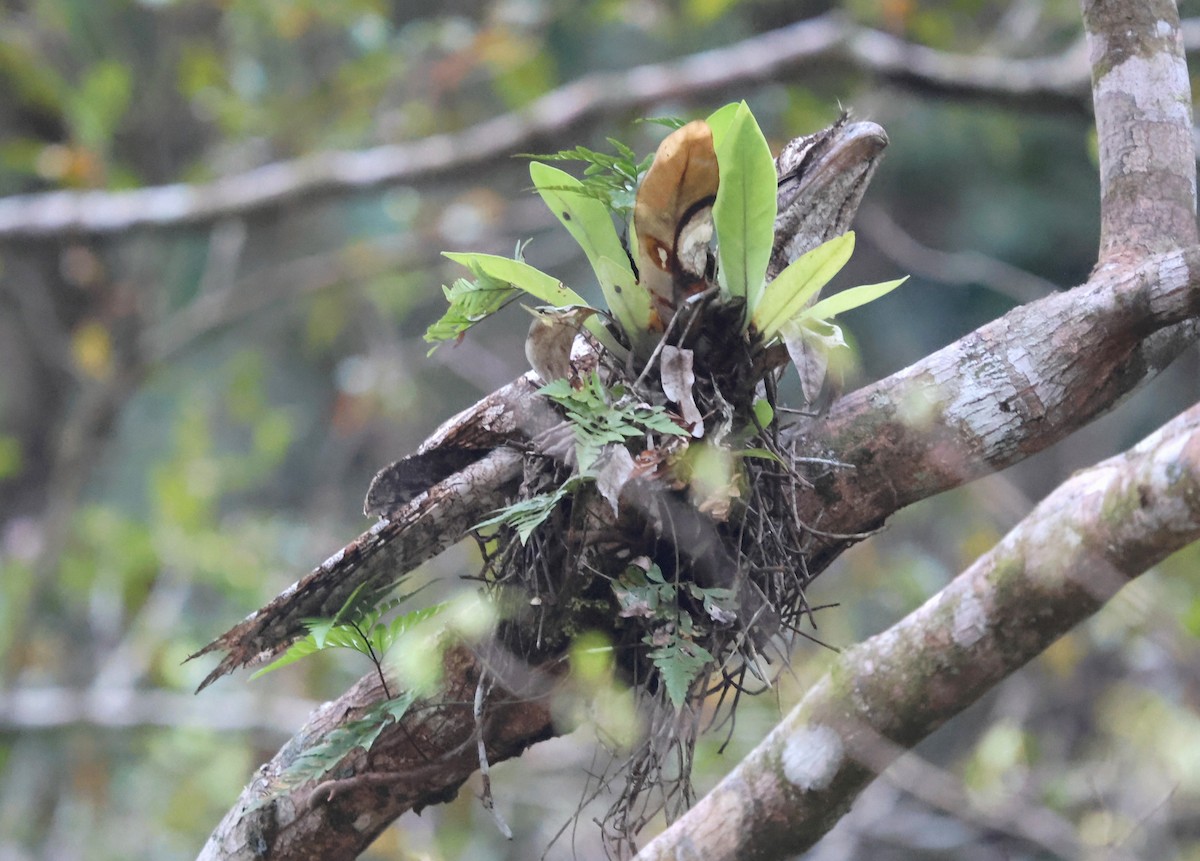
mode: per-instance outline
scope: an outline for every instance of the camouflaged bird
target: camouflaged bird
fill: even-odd
[[[540,347],[529,356],[536,373],[526,374],[445,422],[416,452],[382,469],[371,484],[363,509],[379,521],[271,602],[197,652],[193,658],[219,650],[226,654],[201,684],[201,689],[238,667],[266,663],[308,632],[304,620],[335,615],[351,595],[385,595],[406,572],[460,539],[503,502],[522,473],[523,454],[535,440],[562,422],[562,416],[536,391],[546,377],[570,373],[560,354],[567,332],[549,360]],[[847,231],[888,140],[881,126],[868,122],[852,122],[845,114],[833,126],[787,143],[776,159],[778,212],[767,276],[769,281],[802,254]],[[676,155],[659,153],[660,165],[635,214],[636,250],[642,273],[641,289],[650,290],[659,315],[669,315],[696,290],[706,274],[712,200],[718,180],[708,154],[713,149],[703,129],[691,123],[671,144]]]

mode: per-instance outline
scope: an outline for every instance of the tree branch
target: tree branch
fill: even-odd
[[[140,726],[175,727],[199,727],[212,730],[245,732],[259,729],[278,735],[291,732],[294,726],[313,711],[315,702],[303,698],[253,695],[246,693],[226,693],[197,704],[196,698],[181,692],[113,687],[109,686],[78,689],[56,686],[42,687],[24,686],[0,692],[0,727],[21,732],[48,730],[77,725],[108,728],[126,728]]]
[[[1105,604],[1125,583],[1200,536],[1200,406],[1193,407],[1129,451],[1072,476],[997,545],[928,602],[888,630],[843,653],[790,714],[717,787],[640,853],[642,861],[701,857],[710,861],[788,858],[810,846],[834,824],[855,796],[904,749],[911,747]]]
[[[913,744],[1102,604],[1123,582],[1197,536],[1198,414],[1194,409],[1136,449],[1070,480],[1001,544],[908,620],[842,657],[838,673],[817,686],[767,744],[669,835],[706,824],[721,831],[690,830],[705,857],[743,857],[788,839],[787,852],[798,851],[797,828],[807,827],[809,844],[833,822],[846,803],[895,753],[874,743]],[[1176,185],[1194,163],[1175,143],[1191,118],[1131,91],[1121,103],[1118,85],[1140,88],[1153,82],[1136,67],[1120,77],[1121,57],[1093,50],[1093,58],[1107,61],[1112,100],[1096,99],[1102,135],[1116,123],[1168,142],[1153,170],[1139,171],[1137,182],[1105,195],[1105,258],[1087,284],[1015,310],[907,369],[835,402],[826,419],[791,431],[800,453],[820,452],[855,467],[824,478],[806,500],[808,521],[826,533],[859,533],[877,525],[901,507],[1042,450],[1103,412],[1160,368],[1194,333],[1200,297],[1195,229],[1181,215],[1196,192]],[[402,809],[443,799],[476,769],[470,709],[437,709],[440,721],[462,710],[464,722],[434,747],[426,736],[407,746],[398,727],[384,730],[368,761],[352,763],[355,777],[325,803],[311,801],[312,787],[273,796],[271,816],[246,813],[271,786],[251,786],[209,843],[229,850],[227,857],[250,857],[258,844],[281,849],[274,857],[313,857],[306,841],[254,833],[279,822],[314,841],[337,834],[339,821],[366,824],[341,831],[339,849],[326,840],[322,852],[352,854]],[[548,711],[538,701],[514,706],[488,749],[493,763],[554,732]],[[320,715],[267,768],[271,775],[307,745],[381,696],[370,677]],[[474,692],[479,670],[473,658],[463,656],[446,669],[450,689]],[[823,538],[814,544],[809,573],[820,572],[850,542]],[[1186,94],[1187,83],[1176,62],[1153,64],[1155,85]],[[408,772],[423,750],[448,762],[434,783]],[[501,479],[480,477],[457,487],[457,494],[495,498]],[[1113,20],[1122,2],[1088,7],[1089,28]],[[1115,132],[1101,159],[1126,158],[1138,152]],[[770,821],[751,823],[746,791],[761,799]],[[647,848],[647,857],[675,857],[671,836]],[[1153,50],[1179,55],[1182,42],[1161,33]],[[1158,31],[1178,19],[1156,5],[1166,17],[1139,22]],[[380,744],[397,765],[383,768],[373,758]],[[753,849],[741,846],[757,830],[767,842]],[[471,503],[461,502],[460,523],[469,523]],[[252,656],[244,653],[226,657],[235,666]],[[793,805],[810,802],[792,822]]]
[[[981,98],[1057,111],[1086,111],[1087,68],[1078,46],[1046,58],[981,57],[934,50],[861,26],[833,12],[752,37],[730,46],[697,53],[677,60],[588,75],[543,96],[521,110],[498,116],[456,133],[437,134],[420,140],[353,151],[330,151],[272,163],[202,185],[174,184],[127,191],[54,191],[0,198],[0,242],[80,234],[105,235],[137,229],[161,229],[194,226],[280,207],[318,196],[338,195],[433,178],[502,159],[583,124],[671,100],[693,100],[758,82],[783,80],[815,66],[851,68],[897,84],[947,96]]]
[[[856,533],[876,527],[900,508],[1014,463],[1062,439],[1106,411],[1163,367],[1143,363],[1143,342],[1153,333],[1200,313],[1200,247],[1158,256],[1135,268],[1099,271],[1089,283],[1017,308],[903,370],[837,400],[823,419],[796,427],[792,434],[799,451],[828,453],[854,468],[830,472],[806,501],[806,515],[825,532]],[[810,564],[821,570],[851,542],[834,539],[817,543]]]
[[[1093,75],[1093,95],[1100,156],[1101,202],[1101,266],[1120,260],[1134,260],[1197,243],[1195,149],[1192,138],[1191,93],[1181,27],[1173,0],[1147,0],[1137,3],[1117,3],[1110,0],[1084,0],[1083,11]]]
[[[1193,273],[1200,262],[1200,250],[1158,256],[1140,269],[1102,273],[1089,284],[1017,309],[910,368],[835,402],[822,435],[805,441],[803,451],[822,450],[856,468],[836,471],[832,484],[818,486],[811,504],[828,506],[817,522],[825,532],[863,532],[904,506],[1043,449],[1087,421],[1076,413],[1098,413],[1148,377],[1151,369],[1136,360],[1147,332],[1195,313],[1200,282]],[[516,754],[528,745],[555,732],[548,713],[535,703],[524,713],[517,709],[525,739],[509,736],[501,747]],[[369,676],[332,706],[332,713],[349,719],[374,701],[364,694],[381,695]],[[276,642],[281,633],[272,627],[273,603],[230,632],[236,640],[245,626],[260,625],[257,644]],[[494,499],[499,485],[479,479],[477,485],[459,485],[451,496],[461,508],[471,508],[470,498]],[[823,570],[850,542],[831,540],[808,562],[811,573]],[[398,557],[411,566],[436,550],[431,546],[417,555],[385,553],[377,564],[394,577]],[[477,768],[477,759],[456,760],[460,784]],[[253,650],[230,654],[217,670],[244,662]],[[1129,344],[1128,350],[1080,349],[1081,344]],[[243,808],[256,791],[252,785],[236,809]],[[487,501],[476,507],[479,517],[496,503]],[[313,739],[312,728],[305,728],[296,739]],[[438,797],[425,795],[414,804],[434,803]],[[227,831],[239,821],[235,816],[221,827]],[[321,570],[295,588],[302,591]],[[449,683],[467,685],[466,678],[450,678]],[[443,542],[453,537],[435,529]],[[1048,331],[1046,314],[1055,322]],[[474,522],[460,511],[463,523]]]
[[[480,676],[485,671],[502,681],[484,703],[479,723],[485,730],[486,757],[492,764],[521,754],[528,746],[553,734],[547,693],[552,680],[519,667],[502,669],[506,656],[492,654],[486,662],[470,649],[459,646],[448,650],[443,659],[443,685],[436,701],[417,702],[400,721],[385,728],[366,753],[359,747],[340,772],[353,776],[289,788],[286,771],[317,743],[385,698],[378,674],[368,675],[337,701],[318,709],[294,739],[264,766],[206,843],[197,861],[274,858],[311,859],[355,858],[385,827],[401,813],[451,799],[479,765],[474,699]]]

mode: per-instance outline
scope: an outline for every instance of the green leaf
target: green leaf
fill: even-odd
[[[845,264],[853,253],[854,233],[850,232],[832,239],[804,254],[785,269],[768,285],[751,317],[751,323],[765,342],[773,340],[783,326],[799,316],[820,291]]]
[[[538,389],[538,393],[562,403],[574,399],[577,393],[573,388],[570,382],[564,378],[560,378],[547,383]]]
[[[651,651],[649,655],[661,676],[669,698],[677,711],[685,704],[690,687],[708,665],[715,662],[713,656],[699,644],[689,641],[675,638],[671,644]]]
[[[672,131],[676,130],[687,124],[687,120],[677,116],[660,116],[658,117],[648,117],[635,120],[639,123],[653,124],[665,127]]]
[[[753,411],[758,423],[758,426],[765,429],[769,427],[774,419],[774,410],[770,402],[765,398],[757,398],[753,404]]]
[[[400,616],[388,624],[381,624],[379,620],[418,593],[423,587],[376,604],[374,596],[362,584],[351,594],[332,618],[304,619],[309,634],[291,645],[284,654],[270,664],[252,673],[252,680],[315,653],[336,648],[349,648],[366,655],[379,655],[386,651],[398,636],[414,625],[441,611],[443,605],[439,604]]]
[[[334,730],[312,747],[300,753],[296,758],[279,776],[282,787],[295,786],[308,781],[321,778],[349,754],[358,748],[369,750],[383,730],[390,724],[401,719],[418,697],[418,691],[407,691],[398,697],[375,705],[359,719],[350,722]]]
[[[732,102],[718,109],[708,116],[705,121],[709,126],[713,136],[714,149],[720,146],[734,116],[738,112],[743,102]]]
[[[656,334],[650,330],[654,316],[649,292],[639,284],[622,251],[621,263],[608,257],[602,257],[594,264],[596,275],[611,312],[625,333],[636,354],[646,357],[651,353],[657,340]],[[616,355],[620,358],[626,354],[622,351]]]
[[[579,190],[583,195],[597,200],[615,215],[627,220],[634,204],[639,176],[646,171],[653,159],[652,153],[639,161],[631,148],[619,140],[608,138],[609,142],[618,153],[613,155],[598,152],[582,146],[549,154],[525,154],[530,158],[545,161],[575,161],[587,164]]]
[[[493,254],[443,252],[443,256],[495,281],[505,282],[532,295],[551,306],[588,305],[581,296],[566,286],[559,280],[522,261]]]
[[[435,349],[438,342],[456,339],[471,327],[498,310],[518,292],[509,282],[481,276],[476,281],[460,278],[455,280],[451,286],[443,286],[443,291],[450,306],[442,317],[428,328],[424,335],[425,341],[435,343]]]
[[[489,526],[503,525],[516,530],[523,545],[532,533],[554,510],[559,503],[579,483],[577,478],[566,482],[552,493],[540,494],[529,499],[517,502],[498,511],[494,516],[475,525],[471,529],[476,530]]]
[[[661,407],[655,406],[653,407],[639,407],[634,410],[631,417],[633,422],[645,429],[665,434],[686,437],[690,436],[689,431],[677,424]],[[640,436],[642,431],[638,430],[633,436]]]
[[[730,117],[718,144],[714,136],[720,179],[713,214],[719,259],[718,275],[724,295],[746,299],[748,314],[752,313],[759,300],[774,238],[774,226],[777,210],[777,175],[768,144],[747,105],[742,101]]]
[[[559,219],[583,249],[595,270],[599,259],[605,256],[615,260],[625,258],[624,250],[613,224],[611,214],[601,201],[584,194],[583,183],[560,169],[535,161],[530,164],[530,176],[544,202]]]
[[[758,447],[752,447],[735,452],[736,455],[743,458],[750,457],[774,461],[783,464],[781,458],[774,453],[764,448]]]
[[[322,646],[317,643],[315,638],[311,635],[297,641],[290,646],[285,653],[268,665],[260,668],[251,674],[250,680],[256,679],[266,674],[296,662],[307,656],[322,651]]]
[[[627,256],[614,227],[610,211],[601,200],[588,195],[582,183],[564,171],[536,161],[530,164],[530,176],[543,200],[576,240],[585,253],[595,273],[609,309],[635,348],[648,341],[651,313],[650,298],[646,291],[636,287],[636,277],[627,261]]]
[[[443,612],[448,605],[446,601],[431,606],[414,610],[408,613],[398,616],[387,625],[377,625],[372,630],[372,642],[379,653],[385,652],[402,636],[412,629]]]
[[[503,282],[528,293],[546,304],[559,307],[572,305],[590,307],[579,294],[564,285],[561,281],[522,261],[493,254],[443,252],[443,256],[470,269],[482,278]],[[608,349],[619,356],[624,351],[596,316],[592,316],[584,323],[585,327]]]
[[[827,320],[847,311],[864,305],[889,293],[907,280],[908,276],[895,280],[867,285],[862,285],[846,289],[818,302],[806,311],[804,316],[819,320]]]

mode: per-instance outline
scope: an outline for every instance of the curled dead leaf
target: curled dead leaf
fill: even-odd
[[[705,122],[696,120],[678,129],[662,141],[637,193],[634,210],[634,226],[639,283],[650,292],[656,310],[663,321],[669,320],[682,300],[706,287],[704,276],[713,232],[711,212],[718,188],[719,174],[711,130]]]
[[[694,400],[693,391],[695,380],[693,369],[693,351],[665,345],[661,350],[660,369],[662,389],[667,398],[679,406],[681,414],[693,437],[700,438],[704,435],[703,418]]]
[[[615,516],[618,512],[620,492],[636,470],[635,461],[622,444],[611,444],[604,448],[600,460],[602,464],[596,475],[596,487],[610,506]]]

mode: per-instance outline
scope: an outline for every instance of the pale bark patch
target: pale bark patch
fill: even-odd
[[[799,729],[788,736],[781,755],[781,761],[784,775],[789,782],[804,792],[824,790],[829,787],[842,765],[845,755],[844,745],[839,734],[831,728],[818,725]]]
[[[968,594],[963,596],[954,609],[953,618],[952,636],[955,643],[962,648],[969,648],[979,641],[987,632],[987,613],[979,596],[972,594]]]

